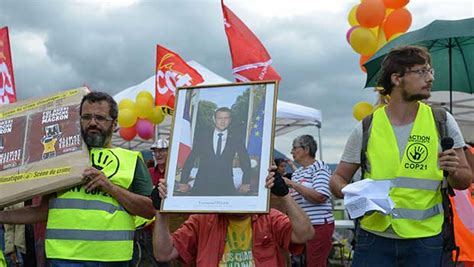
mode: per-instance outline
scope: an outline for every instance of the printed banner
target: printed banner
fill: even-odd
[[[19,166],[21,164],[23,152],[24,142],[24,131],[26,124],[26,116],[3,120],[0,121],[0,171],[11,168]]]

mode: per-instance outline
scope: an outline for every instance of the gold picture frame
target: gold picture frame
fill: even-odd
[[[161,211],[174,213],[265,213],[269,211],[270,192],[265,186],[265,181],[273,156],[273,146],[278,88],[278,81],[263,81],[259,82],[208,85],[177,88],[176,99],[170,136],[170,145],[165,176],[168,189],[168,193],[161,206]]]

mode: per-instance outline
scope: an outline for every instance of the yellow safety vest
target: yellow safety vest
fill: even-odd
[[[0,250],[0,267],[7,267],[6,262],[4,257],[3,252],[4,251]]]
[[[135,227],[138,228],[147,226],[153,223],[156,219],[154,216],[152,219],[147,219],[139,216],[135,216],[134,219]]]
[[[428,105],[419,102],[419,107],[407,145],[400,162],[397,140],[384,108],[378,109],[374,114],[367,149],[368,168],[366,177],[376,180],[391,180],[391,187],[389,194],[395,205],[391,213],[387,215],[377,212],[366,214],[361,221],[361,227],[367,231],[384,232],[391,226],[395,233],[402,238],[416,238],[433,236],[441,232],[443,220],[442,195],[440,189],[443,176],[442,170],[438,166],[439,137],[431,109]]]
[[[46,237],[46,254],[48,258],[91,261],[101,261],[105,262],[116,261],[126,261],[132,259],[133,249],[133,240],[135,228],[134,216],[130,215],[119,202],[110,195],[98,189],[86,192],[83,185],[79,185],[58,194],[58,197],[50,200]],[[133,180],[137,158],[140,153],[119,148],[107,149],[93,148],[90,152],[90,159],[92,166],[102,170],[112,183],[128,190]]]

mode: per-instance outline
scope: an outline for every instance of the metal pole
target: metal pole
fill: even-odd
[[[318,131],[318,135],[319,149],[320,160],[323,160],[322,147],[321,134],[320,127],[316,126]]]
[[[452,95],[453,88],[452,87],[452,47],[453,47],[451,42],[451,38],[449,38],[448,46],[449,58],[449,85],[450,103],[450,111],[451,115],[453,113],[452,106],[453,105],[452,102],[453,102]]]

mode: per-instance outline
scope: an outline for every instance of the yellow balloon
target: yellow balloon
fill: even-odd
[[[375,26],[377,27],[369,28],[375,35],[376,36],[378,36],[379,31],[380,27],[379,26]]]
[[[348,17],[348,21],[351,26],[355,26],[359,25],[359,24],[356,17],[356,12],[359,5],[358,4],[354,6],[353,6],[350,11]]]
[[[350,42],[351,46],[354,50],[356,52],[362,55],[367,55],[367,56],[372,54],[376,51],[377,47],[377,38],[375,34],[369,29],[364,27],[356,27],[352,32],[350,36]]]
[[[124,99],[120,101],[118,106],[119,110],[122,109],[132,109],[132,111],[135,107],[135,103],[132,100],[128,99]]]
[[[359,121],[363,119],[365,117],[373,112],[374,108],[370,103],[366,102],[359,102],[354,105],[352,110],[354,118]]]
[[[148,119],[150,121],[154,124],[159,124],[164,120],[165,116],[161,108],[161,106],[155,106],[152,111]]]
[[[136,99],[137,100],[141,98],[146,98],[152,102],[153,104],[154,102],[154,98],[152,94],[150,92],[146,91],[142,91],[137,94]]]
[[[135,109],[136,113],[139,118],[148,118],[150,115],[153,109],[153,103],[150,99],[145,97],[141,97],[136,100]]]
[[[134,126],[137,120],[137,116],[134,110],[132,109],[120,109],[119,111],[118,118],[118,122],[121,127],[128,128]]]

